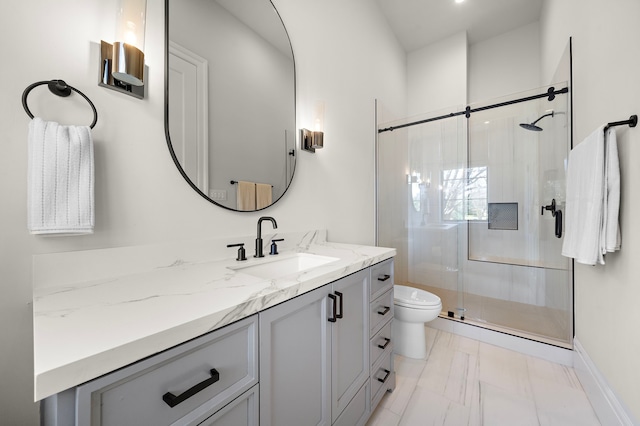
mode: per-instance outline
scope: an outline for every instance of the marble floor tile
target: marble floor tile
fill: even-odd
[[[513,425],[526,426],[538,426],[539,422],[535,402],[529,398],[523,397],[503,388],[498,387],[488,383],[480,382],[480,390],[481,424],[485,425],[500,426],[509,426]]]
[[[519,425],[566,426],[596,426],[600,424],[573,369],[565,366],[439,330],[426,327],[428,356],[425,360],[416,360],[395,355],[396,387],[394,392],[386,394],[366,426],[423,426],[427,425],[484,426]]]
[[[470,407],[452,401],[446,397],[417,386],[411,399],[400,421],[399,426],[414,426],[419,425],[424,426],[431,425],[435,426],[448,425],[452,426],[465,425],[469,423]]]
[[[528,368],[526,360],[527,356],[510,350],[484,343],[480,343],[480,348],[478,358],[478,379],[484,382],[501,388],[514,394],[527,398],[532,398],[532,393],[531,384],[529,380]]]
[[[404,412],[411,398],[418,381],[424,369],[426,364],[424,360],[416,360],[399,356],[396,356],[395,360],[396,380],[396,391],[386,395],[381,404],[386,409],[399,416]]]

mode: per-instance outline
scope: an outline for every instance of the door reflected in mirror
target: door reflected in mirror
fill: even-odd
[[[269,0],[165,0],[166,35],[165,122],[167,140],[174,162],[189,185],[201,195],[216,204],[231,210],[250,211],[263,209],[280,199],[291,183],[296,165],[295,98],[295,67],[291,45],[281,18]]]

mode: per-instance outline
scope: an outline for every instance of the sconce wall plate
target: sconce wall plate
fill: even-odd
[[[301,149],[310,152],[315,153],[316,149],[320,149],[323,148],[323,132],[317,131],[312,131],[302,128],[300,132]]]
[[[100,65],[99,86],[121,92],[140,99],[144,99],[144,53],[134,46],[118,42],[111,44],[101,40],[101,52]],[[114,71],[116,76],[121,76],[122,80],[114,78]]]

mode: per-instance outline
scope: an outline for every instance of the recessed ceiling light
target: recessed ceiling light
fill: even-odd
[[[458,3],[462,3],[465,1],[463,0],[455,0],[455,3],[460,4]]]

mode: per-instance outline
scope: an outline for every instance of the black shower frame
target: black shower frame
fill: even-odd
[[[552,86],[544,93],[539,94],[516,99],[489,105],[475,108],[471,108],[470,106],[466,106],[465,110],[451,113],[444,115],[429,118],[395,126],[392,126],[378,130],[378,133],[381,133],[398,129],[404,128],[448,118],[464,115],[466,118],[470,118],[472,113],[520,103],[547,97],[549,102],[550,101],[554,100],[556,95],[569,93],[569,88],[565,87],[557,90]]]

